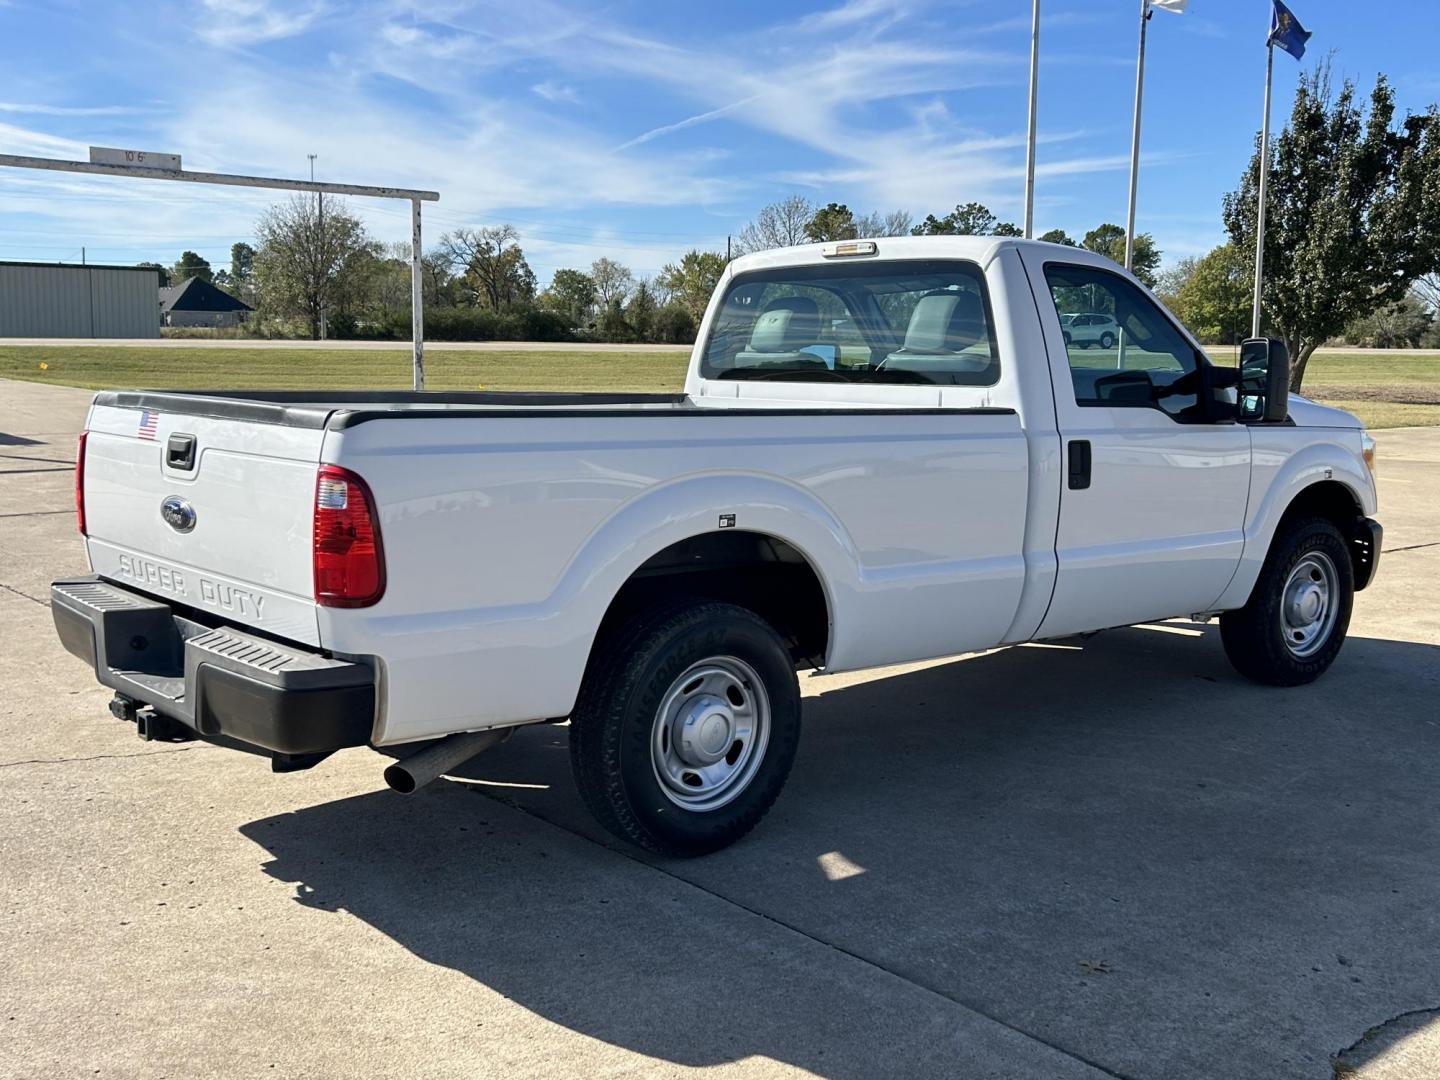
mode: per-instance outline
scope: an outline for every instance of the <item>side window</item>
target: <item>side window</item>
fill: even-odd
[[[1058,314],[1074,316],[1073,324],[1084,324],[1084,333],[1074,333],[1066,344],[1076,403],[1083,406],[1126,407],[1156,407],[1180,419],[1200,418],[1194,375],[1203,359],[1162,311],[1139,289],[1122,277],[1095,267],[1051,263],[1046,265],[1046,280]]]

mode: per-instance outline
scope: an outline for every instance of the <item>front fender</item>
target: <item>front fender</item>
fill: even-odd
[[[1377,509],[1374,483],[1359,454],[1360,431],[1340,429],[1298,429],[1319,438],[1297,450],[1287,444],[1297,429],[1252,427],[1253,453],[1252,480],[1242,557],[1232,580],[1214,606],[1221,611],[1243,606],[1249,598],[1284,514],[1304,490],[1322,482],[1337,482],[1347,489],[1361,514],[1370,516]]]

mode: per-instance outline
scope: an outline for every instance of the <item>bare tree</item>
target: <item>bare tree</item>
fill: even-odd
[[[734,253],[740,255],[765,250],[808,243],[805,226],[813,217],[816,209],[803,195],[793,194],[781,200],[763,207],[754,220],[742,228],[734,244]]]
[[[1430,311],[1440,314],[1440,273],[1422,276],[1412,284],[1412,291]]]
[[[864,238],[891,237],[909,235],[912,225],[912,216],[908,211],[895,210],[885,214],[872,212],[855,219],[856,236]]]
[[[531,301],[535,294],[535,278],[519,245],[519,233],[512,225],[503,224],[476,228],[461,228],[441,236],[439,247],[457,277],[462,278],[474,305],[498,309],[508,304]]]
[[[634,286],[634,278],[628,267],[606,257],[601,257],[592,263],[590,274],[602,312],[608,308],[612,300],[623,303]]]

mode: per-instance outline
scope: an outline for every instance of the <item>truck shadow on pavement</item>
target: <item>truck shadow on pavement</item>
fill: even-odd
[[[414,800],[377,792],[254,822],[241,830],[272,854],[265,872],[298,885],[299,902],[351,912],[426,960],[461,971],[557,1024],[671,1063],[700,1066],[761,1054],[833,1077],[928,1072],[916,1048],[937,1043],[963,1076],[965,1051],[933,1004],[947,998],[1125,1076],[1329,1076],[1331,1056],[1391,1018],[1440,1005],[1440,647],[1352,637],[1335,668],[1315,686],[1286,691],[1255,687],[1231,673],[1213,628],[1183,622],[1109,632],[1093,639],[1002,651],[827,690],[806,698],[800,757],[782,800],[753,837],[712,858],[683,862],[649,860],[614,846],[592,824],[572,790],[563,728],[530,728]],[[855,980],[836,980],[834,948],[844,953]],[[1363,1045],[1346,1053],[1351,1069],[1365,1057]],[[513,814],[514,808],[562,828],[552,829]]]

